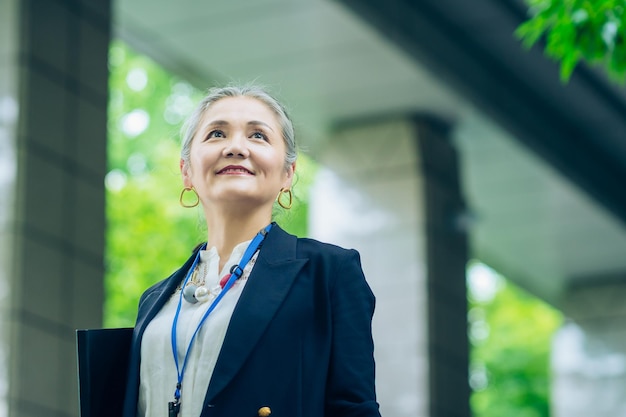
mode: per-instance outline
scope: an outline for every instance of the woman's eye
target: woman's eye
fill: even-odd
[[[213,130],[207,135],[207,139],[214,138],[221,138],[225,137],[223,132],[219,130]]]
[[[266,135],[261,132],[254,132],[251,137],[255,139],[259,139],[267,141],[268,140]]]

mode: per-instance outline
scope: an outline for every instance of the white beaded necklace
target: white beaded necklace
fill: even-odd
[[[208,262],[200,262],[194,270],[183,291],[183,295],[184,299],[193,304],[197,302],[203,303],[207,302],[211,302],[219,295],[230,276],[230,274],[225,275],[218,284],[214,285],[209,288],[205,285],[209,274],[208,267]],[[258,250],[250,260],[243,270],[242,276],[237,280],[239,281],[246,280],[248,277],[256,261]]]

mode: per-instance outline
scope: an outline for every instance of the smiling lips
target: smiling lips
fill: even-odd
[[[255,174],[246,168],[241,166],[227,166],[215,172],[218,175],[253,175]]]

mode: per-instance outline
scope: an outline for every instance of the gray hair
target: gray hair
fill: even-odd
[[[202,117],[212,104],[223,98],[232,97],[248,97],[256,99],[265,104],[277,116],[282,132],[283,139],[286,146],[285,167],[286,168],[297,160],[297,148],[295,140],[295,134],[292,122],[287,113],[285,107],[262,87],[254,85],[246,85],[242,86],[230,85],[225,87],[215,87],[210,89],[207,94],[196,107],[183,125],[181,134],[182,140],[181,157],[185,165],[189,165],[192,141],[196,134]]]

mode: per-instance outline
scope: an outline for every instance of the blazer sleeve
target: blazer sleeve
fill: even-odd
[[[330,282],[330,293],[332,338],[326,395],[326,417],[380,417],[375,391],[375,377],[374,350],[371,327],[375,303],[375,298],[364,277],[358,252],[354,250],[348,250],[334,269]]]

